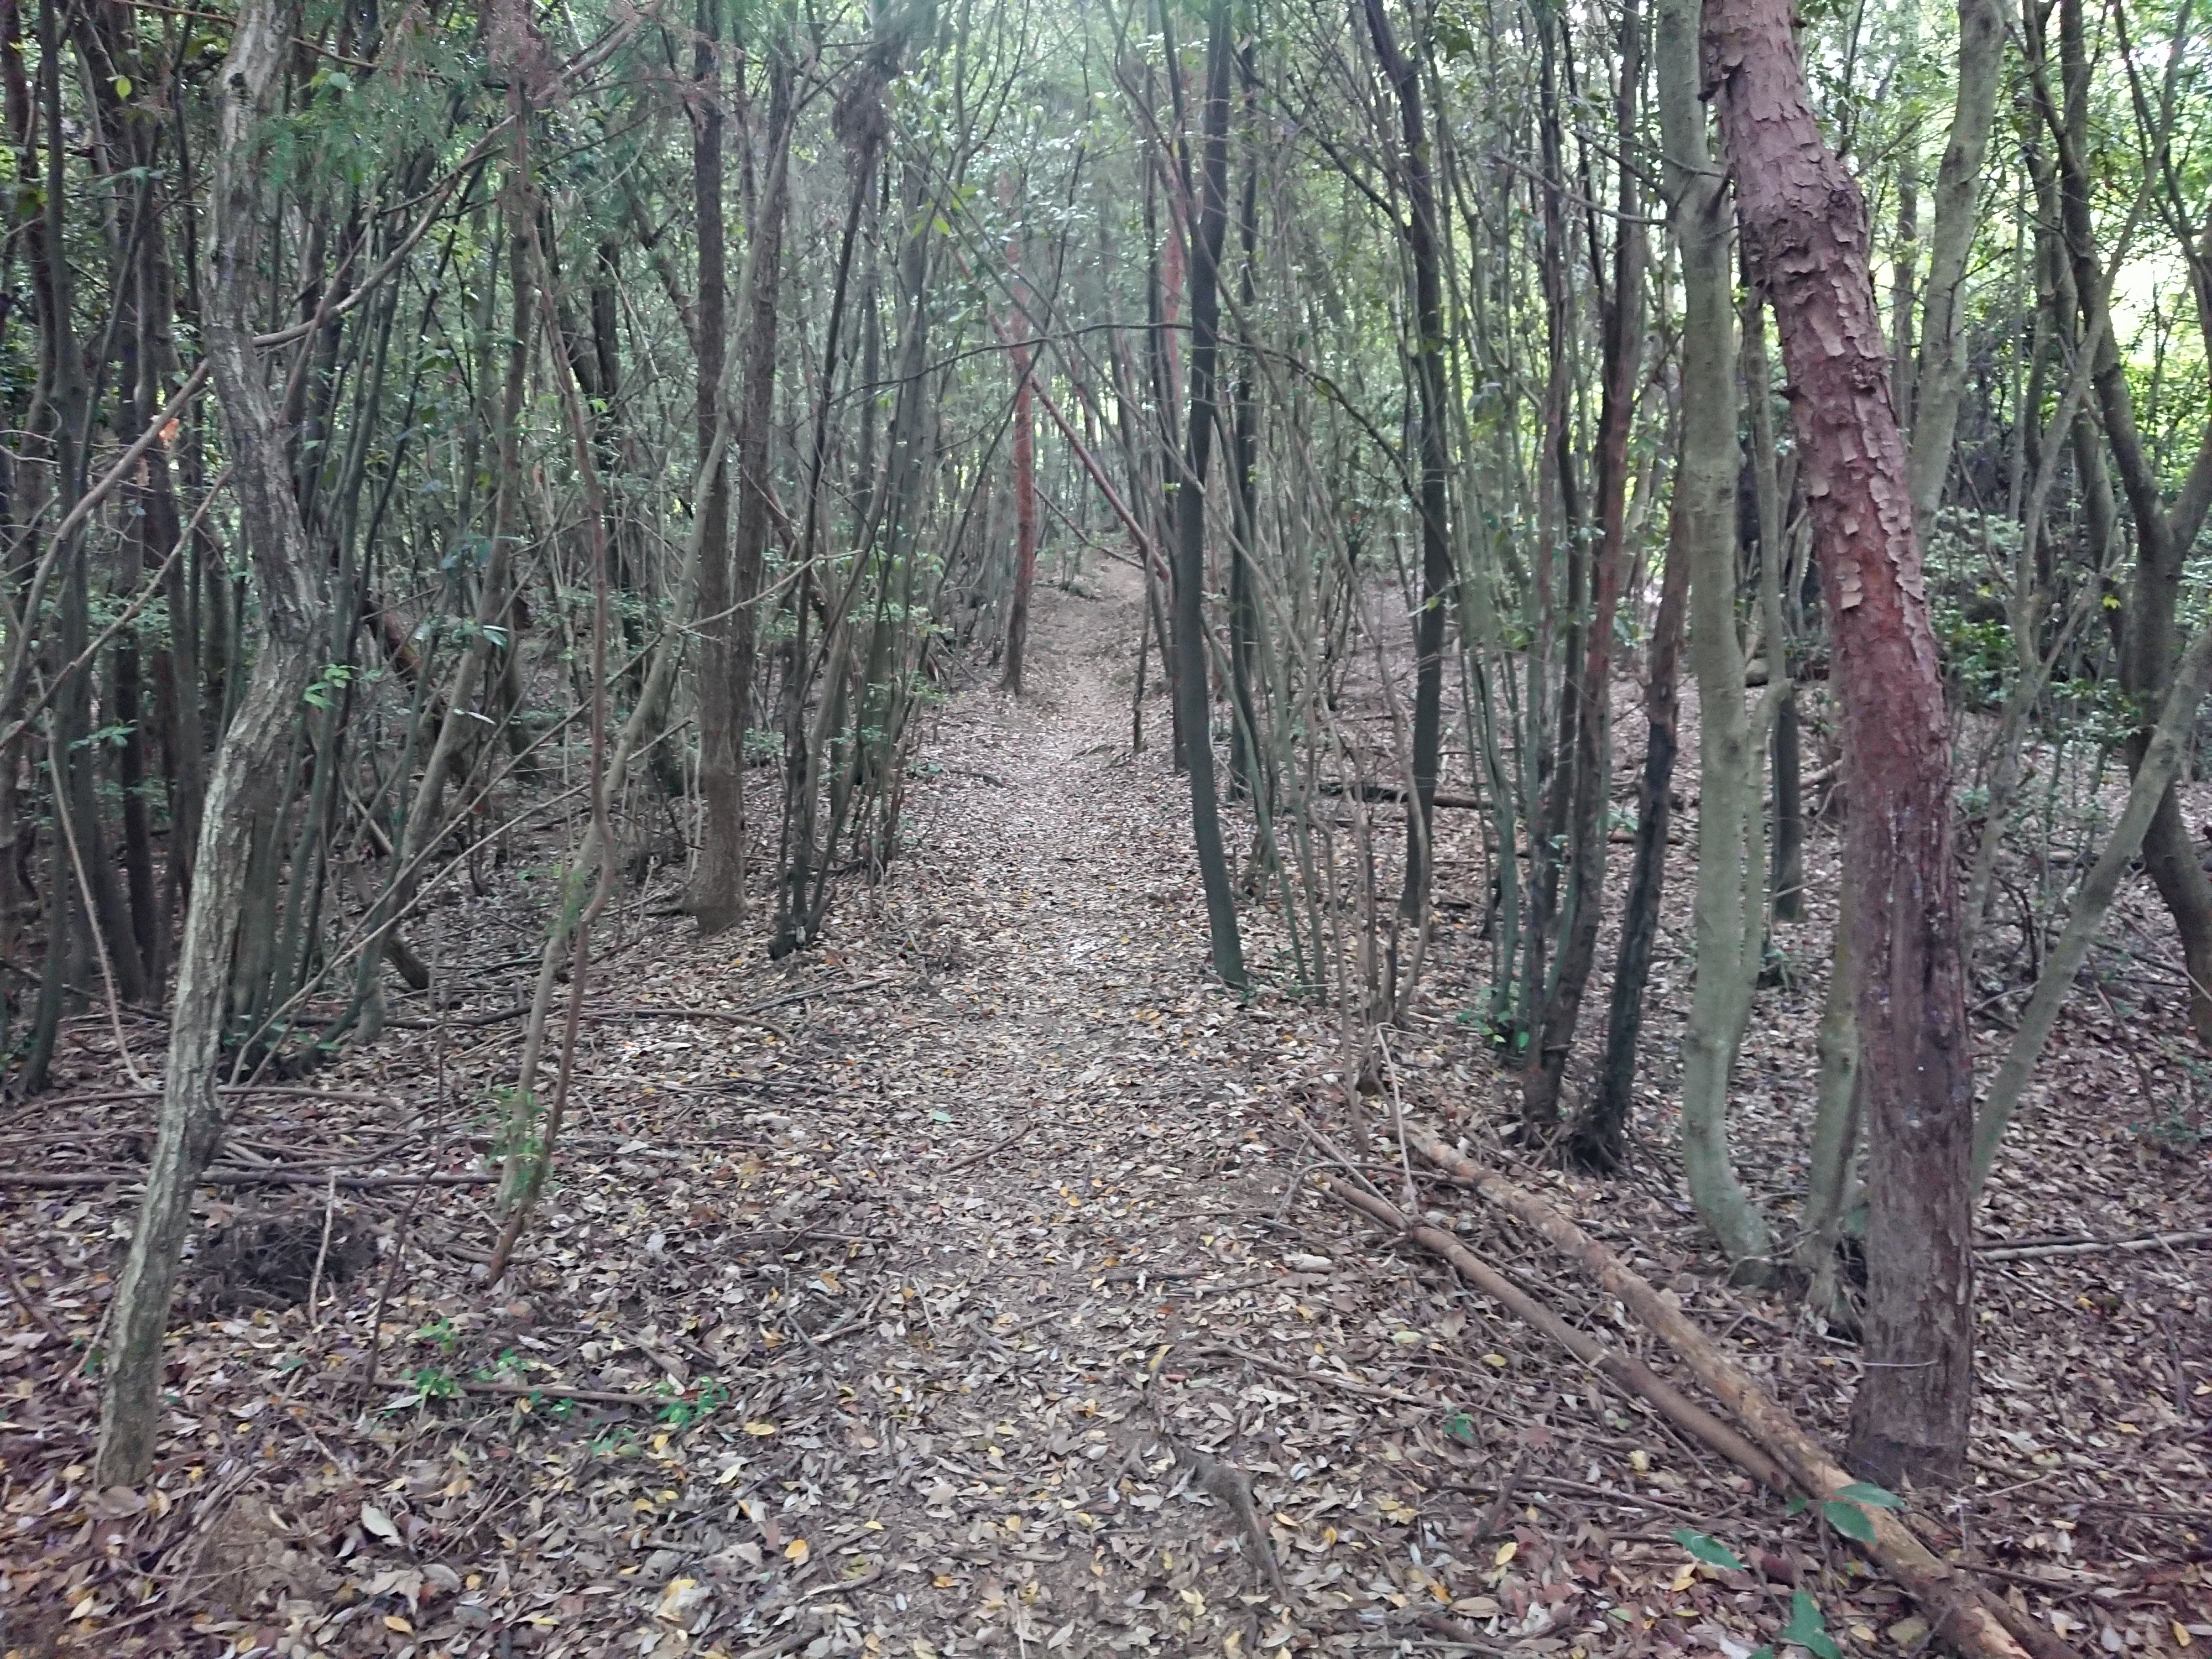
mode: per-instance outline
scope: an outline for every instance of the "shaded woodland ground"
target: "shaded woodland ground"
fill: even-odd
[[[978,683],[937,714],[912,763],[911,856],[842,913],[820,951],[767,963],[753,929],[703,942],[650,884],[607,912],[556,1177],[505,1282],[482,1289],[495,1231],[489,1102],[512,1077],[538,928],[526,852],[430,908],[416,937],[465,989],[453,1006],[396,994],[386,1035],[304,1082],[256,1090],[239,1103],[179,1301],[162,1452],[143,1498],[89,1487],[94,1384],[74,1370],[128,1237],[154,1103],[133,1093],[104,1015],[69,1022],[54,1091],[0,1117],[13,1328],[0,1344],[0,1648],[10,1653],[598,1655],[1277,1653],[1747,1654],[1779,1638],[1889,1659],[1928,1647],[1929,1621],[1809,1511],[1799,1514],[1316,1185],[1356,1178],[1300,1128],[1311,1124],[1384,1194],[1453,1232],[1568,1319],[1684,1379],[1664,1350],[1541,1241],[1405,1154],[1399,1114],[1511,1170],[1674,1298],[1810,1427],[1839,1439],[1859,1352],[1782,1294],[1737,1290],[1680,1194],[1668,1066],[1687,997],[1686,896],[1665,913],[1630,1171],[1572,1179],[1513,1150],[1520,1087],[1472,1019],[1482,852],[1475,815],[1440,813],[1437,954],[1368,1097],[1353,1104],[1338,1015],[1269,990],[1242,1003],[1210,977],[1183,792],[1159,743],[1128,748],[1142,590],[1134,570],[1104,562],[1067,587],[1039,586],[1028,692],[1018,701]],[[1971,1480],[1917,1509],[1939,1547],[2074,1651],[2178,1655],[2212,1638],[2206,1435],[2212,1431],[2212,1194],[2184,1002],[2143,882],[2131,883],[1998,1166],[1978,1239],[1982,1344]],[[1735,1095],[1743,1176],[1785,1224],[1802,1182],[1837,867],[1832,830],[1814,830],[1806,918],[1776,930],[1783,970],[1759,995]],[[1245,924],[1255,963],[1281,944],[1256,900]],[[143,1066],[161,1033],[133,1014],[121,1026]],[[1737,1567],[1700,1562],[1682,1535],[1721,1546]]]

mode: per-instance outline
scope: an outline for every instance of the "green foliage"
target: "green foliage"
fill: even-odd
[[[1802,1587],[1793,1591],[1790,1618],[1780,1633],[1780,1640],[1805,1649],[1820,1659],[1842,1659],[1839,1648],[1827,1630],[1823,1613],[1814,1595]]]
[[[700,1378],[689,1395],[672,1400],[657,1412],[658,1420],[679,1431],[696,1425],[728,1403],[732,1392],[726,1384],[711,1376]]]
[[[426,1365],[416,1369],[407,1375],[419,1401],[457,1399],[462,1392],[460,1384],[448,1368]]]
[[[1894,1510],[1902,1508],[1902,1500],[1883,1488],[1863,1483],[1855,1483],[1840,1488],[1836,1497],[1821,1503],[1821,1516],[1833,1530],[1859,1543],[1872,1543],[1875,1538],[1875,1526],[1864,1510],[1867,1507]]]
[[[1698,1560],[1717,1567],[1743,1571],[1746,1564],[1733,1553],[1710,1535],[1686,1528],[1675,1529],[1672,1536]]]

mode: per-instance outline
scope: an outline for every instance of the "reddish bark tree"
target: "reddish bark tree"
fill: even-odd
[[[1854,885],[1848,956],[1860,976],[1856,998],[1872,1160],[1869,1178],[1867,1372],[1856,1401],[1848,1461],[1870,1479],[1951,1481],[1963,1471],[1972,1393],[1969,1157],[1972,1133],[1972,1059],[1965,1021],[1947,718],[1899,428],[1869,269],[1868,213],[1860,188],[1824,142],[1810,105],[1787,0],[1705,0],[1705,84],[1717,105],[1747,258],[1776,314],[1832,627],[1845,726],[1846,864]]]

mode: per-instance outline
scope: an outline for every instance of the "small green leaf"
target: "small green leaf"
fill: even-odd
[[[1745,1564],[1724,1546],[1708,1535],[1685,1528],[1676,1529],[1672,1535],[1698,1560],[1718,1567],[1738,1571],[1745,1571]]]
[[[112,88],[118,100],[128,100],[131,95],[133,89],[133,82],[128,76],[118,75],[112,78]]]
[[[1779,1634],[1782,1640],[1804,1648],[1820,1659],[1841,1659],[1839,1648],[1826,1631],[1824,1617],[1814,1596],[1801,1588],[1794,1592],[1790,1620]]]
[[[1836,1497],[1867,1505],[1888,1510],[1902,1510],[1905,1503],[1899,1496],[1885,1489],[1867,1483],[1853,1483],[1838,1489]]]
[[[1785,1514],[1793,1516],[1802,1513],[1809,1507],[1811,1499],[1802,1496],[1796,1496],[1790,1498],[1785,1504]]]
[[[1850,1503],[1832,1500],[1823,1503],[1822,1513],[1830,1526],[1845,1536],[1861,1543],[1872,1543],[1875,1536],[1873,1523],[1863,1511]]]

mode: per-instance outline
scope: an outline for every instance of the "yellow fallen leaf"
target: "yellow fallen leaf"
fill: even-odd
[[[1517,1541],[1509,1540],[1498,1547],[1493,1558],[1493,1565],[1501,1567],[1510,1562],[1517,1553]]]
[[[957,1582],[952,1576],[939,1574],[932,1579],[933,1586],[941,1589],[948,1589],[955,1587]]]
[[[783,1551],[785,1558],[796,1565],[803,1564],[806,1559],[810,1552],[810,1546],[804,1538],[793,1538]]]
[[[386,1615],[382,1621],[386,1628],[399,1634],[409,1635],[413,1634],[413,1627],[405,1619],[397,1615]]]
[[[745,1423],[743,1427],[747,1434],[757,1437],[769,1437],[778,1432],[777,1425],[769,1422],[755,1420]]]
[[[1482,1356],[1484,1363],[1500,1369],[1506,1367],[1509,1362],[1501,1353],[1491,1352]]]
[[[1680,1565],[1669,1587],[1669,1593],[1678,1593],[1688,1588],[1696,1577],[1696,1563],[1686,1562]]]
[[[2193,1640],[2192,1632],[2179,1620],[2172,1621],[2172,1632],[2178,1646],[2185,1647],[2190,1646]]]

